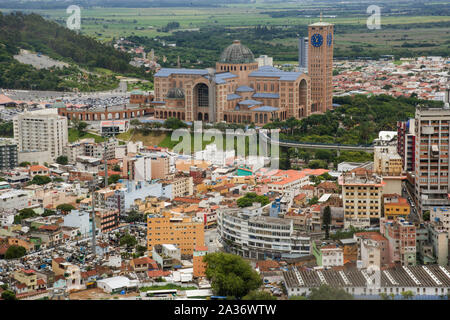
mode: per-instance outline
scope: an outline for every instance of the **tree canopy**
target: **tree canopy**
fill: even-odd
[[[9,290],[6,290],[2,292],[1,297],[4,300],[19,300],[16,297],[15,293],[13,291]]]
[[[313,288],[312,287],[311,292],[308,296],[308,300],[352,300],[355,298],[351,294],[346,292],[345,290],[341,288],[337,288],[326,285],[322,285],[318,288]]]
[[[169,119],[165,120],[163,125],[165,128],[172,129],[186,128],[187,126],[188,125],[181,120],[177,118],[167,118]]]
[[[56,162],[61,165],[67,165],[68,163],[68,157],[63,155],[62,155],[60,156],[56,159]]]
[[[9,246],[5,254],[5,259],[15,259],[23,257],[26,253],[26,249],[24,247],[15,245]]]
[[[64,212],[70,212],[70,211],[75,209],[75,207],[73,205],[69,204],[61,204],[57,206],[56,209],[61,211]]]
[[[250,291],[258,289],[263,284],[257,272],[253,270],[249,263],[245,261],[242,257],[232,254],[220,252],[205,255],[204,260],[207,264],[206,271],[206,276],[211,282],[214,293],[221,296],[225,296],[234,297],[239,299],[247,295]]]
[[[241,299],[244,300],[277,300],[277,298],[271,294],[265,291],[260,290],[258,291],[255,290],[250,292]]]
[[[124,246],[124,245],[128,247],[134,247],[137,243],[137,242],[136,238],[132,236],[128,233],[125,233],[120,239],[120,246]]]
[[[50,177],[41,175],[35,175],[31,181],[30,184],[44,185],[49,183],[53,181],[52,180]]]
[[[25,208],[21,210],[19,210],[18,214],[14,216],[14,224],[21,224],[22,220],[36,216],[36,214],[34,210],[30,208]]]
[[[121,176],[117,174],[114,174],[108,177],[108,184],[114,184],[118,182],[121,178]]]
[[[261,203],[262,207],[263,206],[267,205],[270,201],[268,197],[263,195],[259,196],[255,193],[252,192],[248,193],[243,197],[239,198],[237,201],[237,205],[242,208],[251,206],[256,202]]]

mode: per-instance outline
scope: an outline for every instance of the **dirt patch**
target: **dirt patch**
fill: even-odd
[[[112,295],[104,292],[99,288],[92,288],[94,289],[89,289],[81,291],[70,293],[69,296],[70,300],[116,300],[121,298],[138,296],[140,295],[136,292],[131,292],[124,295],[118,294],[116,294]]]

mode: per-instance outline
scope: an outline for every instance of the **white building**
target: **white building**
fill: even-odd
[[[450,208],[448,207],[435,207],[430,210],[430,221],[442,222],[442,227],[446,230],[449,235],[449,239],[450,237]]]
[[[100,288],[107,293],[118,293],[124,290],[126,291],[132,289],[132,290],[138,287],[139,281],[137,280],[131,280],[123,276],[116,276],[118,277],[114,277],[100,280],[97,281],[97,287]]]
[[[43,110],[42,113],[36,112],[26,112],[13,118],[14,126],[14,138],[17,144],[19,152],[42,151],[49,151],[53,159],[54,159],[63,154],[63,148],[68,142],[68,137],[67,118],[52,113],[48,113]]]
[[[339,270],[328,270],[324,272],[320,270],[308,271],[301,270],[294,268],[283,273],[284,282],[288,293],[288,297],[311,294],[312,288],[317,288],[322,284],[327,284],[331,285],[336,284],[348,293],[353,295],[372,296],[379,298],[380,294],[395,295],[401,300],[401,292],[411,291],[415,296],[430,295],[437,297],[447,295],[450,291],[450,269],[447,267],[433,265],[427,266],[406,266],[398,267],[382,270],[374,276],[369,276],[370,271],[366,269],[357,269],[345,271]]]
[[[91,230],[90,223],[89,212],[85,211],[73,210],[70,213],[64,216],[64,221],[63,226],[70,227],[78,228],[82,236],[86,236],[86,235],[90,234]]]
[[[6,210],[8,211],[1,211],[0,214],[0,227],[11,225],[13,224],[15,215],[13,211]]]
[[[233,163],[235,156],[235,150],[219,150],[214,142],[206,146],[205,150],[195,152],[195,160],[206,161],[210,162],[214,165],[225,166],[230,163]]]
[[[273,57],[270,57],[266,55],[262,55],[254,60],[258,63],[258,67],[269,66],[273,66]]]
[[[311,252],[311,235],[303,234],[294,229],[293,220],[266,216],[261,215],[262,211],[260,206],[253,207],[237,209],[223,209],[218,211],[217,220],[217,231],[222,240],[231,252],[242,256],[245,258],[256,259],[277,258],[309,255]]]
[[[129,121],[127,120],[109,120],[107,121],[102,121],[101,124],[101,132],[104,134],[117,134],[125,132],[127,132],[129,128]]]
[[[343,266],[344,264],[343,251],[342,247],[338,247],[334,245],[327,245],[329,246],[325,246],[320,249],[322,254],[322,266],[324,267]]]
[[[0,210],[20,210],[28,207],[29,205],[29,198],[28,193],[22,190],[11,190],[0,194]]]

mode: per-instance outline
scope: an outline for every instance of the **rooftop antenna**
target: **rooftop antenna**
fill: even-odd
[[[323,13],[321,10],[320,15],[320,22],[322,22],[323,18]]]
[[[181,68],[180,56],[178,56],[177,59],[177,68]]]

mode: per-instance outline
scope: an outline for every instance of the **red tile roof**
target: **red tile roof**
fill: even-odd
[[[147,271],[147,273],[148,277],[153,278],[161,277],[164,276],[168,276],[170,275],[170,271],[156,270],[149,270],[151,271]]]
[[[40,165],[31,165],[29,169],[29,171],[48,171],[49,169],[47,167]]]
[[[354,234],[358,237],[359,237],[367,239],[371,239],[377,241],[387,241],[387,239],[381,234],[377,232],[361,232]]]

